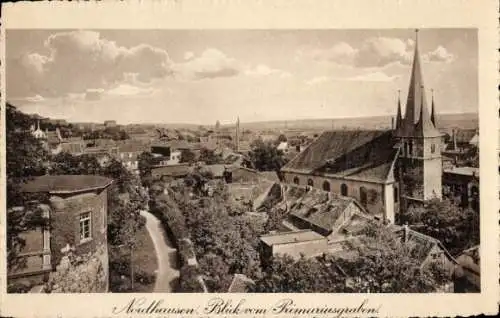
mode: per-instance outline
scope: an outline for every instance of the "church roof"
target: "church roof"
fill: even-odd
[[[353,131],[343,130],[341,131],[329,131],[325,132],[321,135],[306,148],[282,168],[283,171],[311,174],[315,173],[322,174],[336,175],[340,177],[353,177],[360,178],[376,182],[385,182],[391,168],[391,164],[396,154],[395,142],[391,131],[371,130],[373,131],[363,130]]]

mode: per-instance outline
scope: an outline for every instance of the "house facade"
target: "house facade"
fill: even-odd
[[[44,202],[34,202],[28,207],[16,207],[24,211],[31,209],[41,209],[42,214],[47,221],[47,225],[20,234],[26,241],[26,245],[18,251],[17,256],[21,261],[21,266],[8,268],[8,282],[19,282],[31,285],[47,284],[57,276],[57,283],[62,290],[53,289],[52,292],[106,292],[108,288],[107,212],[107,189],[113,180],[104,177],[89,175],[60,175],[52,176],[48,175],[34,178],[22,186],[22,192],[44,194]],[[80,279],[74,273],[78,272],[80,264],[75,264],[75,258],[79,258],[87,269],[93,265],[96,275],[91,277],[82,277],[87,272],[82,270],[80,274],[81,281],[72,281],[68,276],[73,275],[73,279]],[[73,274],[62,275],[73,271]],[[85,281],[86,286],[81,285]]]

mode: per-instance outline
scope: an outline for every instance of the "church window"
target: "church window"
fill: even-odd
[[[431,153],[435,153],[435,145],[433,142],[431,145]]]
[[[367,204],[367,191],[365,187],[360,187],[360,201],[363,206],[366,206]]]
[[[293,180],[293,182],[294,184],[299,185],[300,183],[300,181],[298,177],[295,177]]]
[[[323,190],[326,191],[330,191],[331,187],[330,188],[330,183],[328,181],[324,181],[323,186]]]
[[[394,200],[397,204],[399,197],[398,188],[396,187],[394,187]]]
[[[313,187],[314,185],[314,183],[312,179],[308,179],[307,183],[309,187],[310,186]]]
[[[346,184],[342,184],[341,187],[341,195],[343,196],[347,196],[348,194],[348,188]]]

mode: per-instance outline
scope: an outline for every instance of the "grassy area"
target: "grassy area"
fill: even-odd
[[[137,246],[134,251],[133,259],[135,274],[135,281],[134,292],[152,292],[155,284],[155,272],[158,267],[155,249],[147,228],[144,226],[141,230],[136,233],[137,242]],[[153,277],[153,279],[149,278]]]

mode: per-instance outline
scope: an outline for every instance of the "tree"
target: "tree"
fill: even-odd
[[[181,153],[181,157],[180,162],[183,163],[191,163],[195,162],[196,158],[196,157],[195,153],[188,149],[184,149]]]
[[[279,142],[277,143],[286,142],[287,142],[287,138],[284,134],[280,134],[278,137],[277,141]]]
[[[343,292],[346,279],[338,270],[334,265],[326,263],[319,259],[313,258],[308,259],[302,258],[295,260],[288,255],[274,257],[271,264],[266,270],[262,278],[258,279],[253,286],[250,286],[250,292],[279,293],[303,293],[307,292],[312,293]]]
[[[140,177],[142,181],[143,185],[148,185],[151,181],[151,174],[153,163],[153,155],[149,152],[142,152],[138,157],[138,168]]]
[[[200,152],[199,162],[200,161],[201,161],[208,165],[217,164],[223,163],[222,156],[215,154],[215,152],[206,148],[202,148]]]
[[[24,266],[19,263],[18,254],[19,250],[24,246],[24,240],[20,237],[20,233],[37,228],[41,226],[47,226],[46,221],[43,217],[41,211],[34,206],[29,206],[24,210],[11,208],[15,207],[24,206],[32,199],[43,200],[43,195],[27,195],[22,193],[20,189],[22,183],[30,179],[34,176],[45,174],[47,167],[48,153],[41,143],[31,135],[29,128],[34,121],[30,116],[26,115],[7,102],[6,107],[6,179],[7,196],[6,205],[10,212],[7,215],[7,245],[8,255],[7,259],[9,268],[16,266]]]
[[[284,158],[284,153],[276,148],[272,143],[268,142],[266,143],[261,140],[257,140],[252,143],[251,147],[252,149],[249,155],[252,163],[255,168],[261,171],[279,171],[286,162]]]
[[[466,249],[479,244],[480,236],[479,216],[477,212],[469,208],[462,208],[453,202],[446,199],[442,200],[434,199],[426,203],[424,207],[410,209],[408,213],[411,217],[412,222],[419,231],[441,241],[451,254],[456,256]]]

